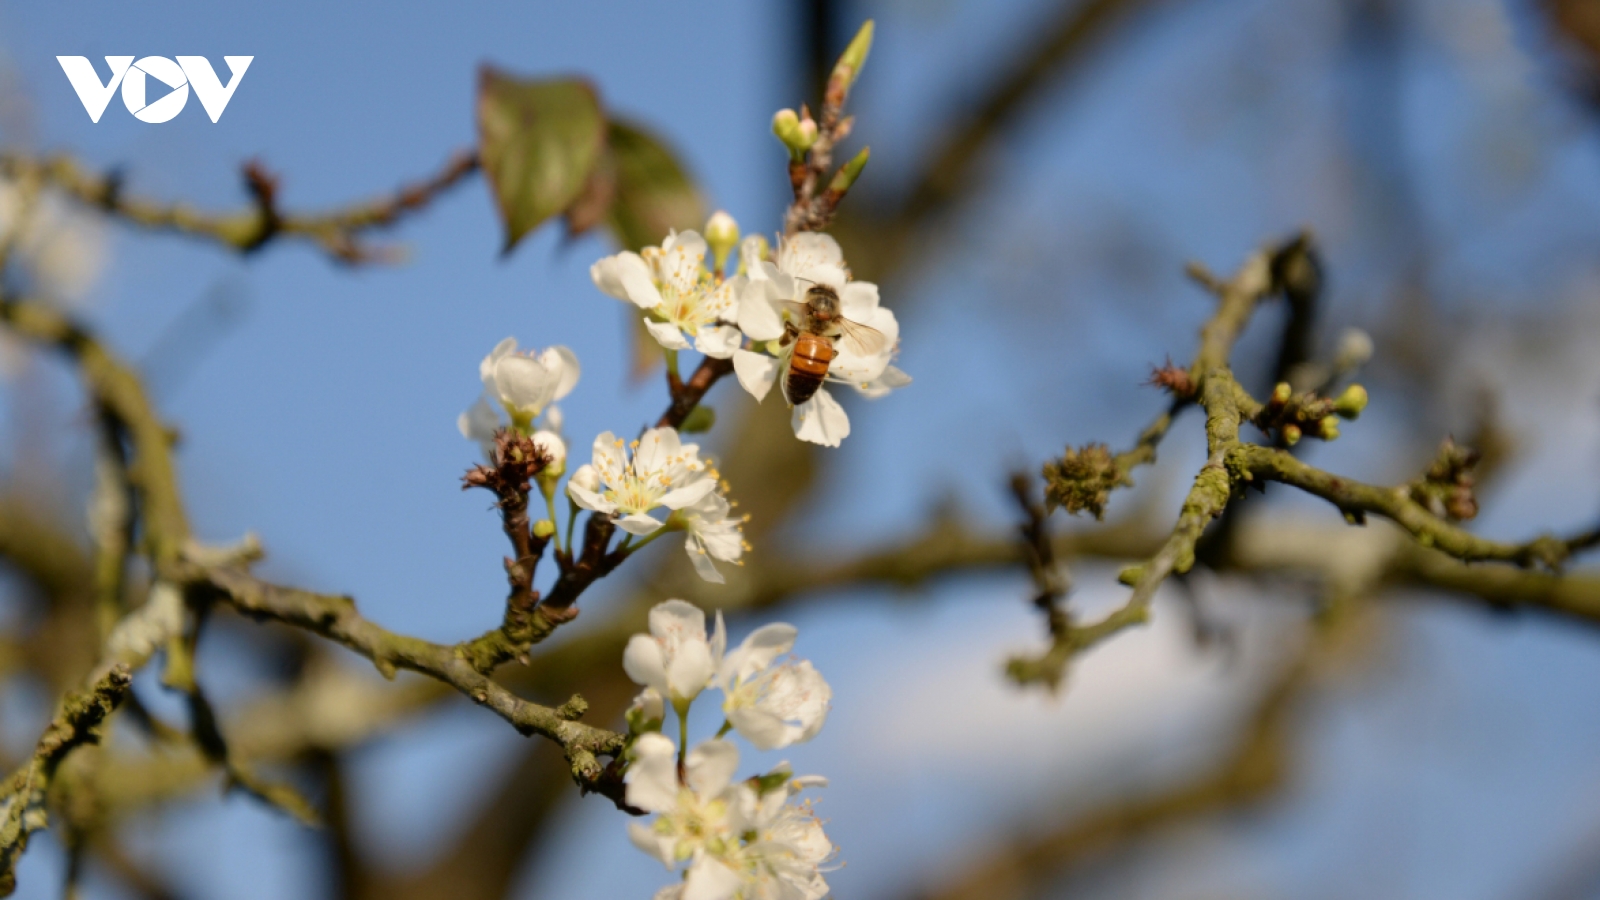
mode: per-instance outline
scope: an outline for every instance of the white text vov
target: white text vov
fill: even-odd
[[[191,85],[212,122],[218,121],[252,61],[254,56],[223,56],[230,71],[230,81],[224,86],[204,56],[178,56],[175,60],[159,56],[147,56],[137,60],[132,56],[105,56],[111,77],[103,83],[88,58],[83,56],[56,56],[93,122],[98,123],[113,94],[120,85],[124,105],[138,120],[150,123],[167,122],[179,114],[187,103]],[[147,78],[153,78],[172,90],[152,103],[146,103]]]

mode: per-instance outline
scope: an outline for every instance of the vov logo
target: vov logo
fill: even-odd
[[[151,123],[167,122],[179,114],[188,101],[191,85],[213,124],[219,120],[252,61],[254,56],[223,56],[230,71],[230,82],[224,86],[204,56],[178,56],[175,60],[159,56],[149,56],[136,60],[131,56],[104,56],[111,73],[110,81],[102,83],[91,62],[85,56],[57,56],[58,60],[93,122],[97,124],[120,84],[124,106],[140,121]],[[152,102],[146,103],[148,79],[154,79],[172,90]]]

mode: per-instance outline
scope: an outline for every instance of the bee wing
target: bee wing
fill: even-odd
[[[840,330],[839,337],[847,349],[860,356],[876,356],[884,350],[888,343],[888,338],[882,331],[852,320],[840,318],[836,323]]]
[[[806,318],[806,304],[795,301],[778,301],[778,305],[782,310],[787,311],[796,322],[804,322]]]

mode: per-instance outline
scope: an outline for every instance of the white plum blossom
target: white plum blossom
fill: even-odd
[[[576,505],[593,512],[616,517],[618,526],[633,535],[649,535],[664,524],[648,513],[657,507],[678,510],[697,502],[715,490],[718,484],[698,455],[698,444],[682,444],[675,428],[652,428],[632,444],[631,457],[624,441],[608,431],[594,439],[592,462],[580,468],[568,482],[568,494]]]
[[[629,823],[630,840],[670,869],[688,863],[684,883],[663,889],[654,896],[685,900],[821,900],[829,891],[821,870],[836,850],[808,805],[788,802],[799,790],[827,783],[818,777],[794,779],[786,766],[752,782],[733,782],[739,756],[736,746],[719,739],[708,740],[687,753],[682,783],[678,778],[674,742],[657,732],[637,739],[625,797],[629,804],[659,815],[651,824]],[[763,794],[756,784],[768,786]]]
[[[568,395],[579,380],[580,366],[574,353],[564,346],[554,346],[539,352],[517,352],[517,339],[508,337],[497,344],[480,363],[479,371],[485,394],[458,418],[458,428],[463,436],[484,446],[486,457],[493,445],[494,431],[506,426],[501,413],[509,417],[510,425],[553,451],[559,446],[561,458],[565,458],[565,446],[558,436],[562,417],[554,402]],[[543,414],[546,428],[534,429],[534,423]]]
[[[695,231],[674,232],[658,247],[647,247],[638,254],[628,250],[599,260],[589,270],[596,287],[613,297],[632,302],[647,313],[644,324],[660,345],[672,351],[693,348],[710,357],[726,359],[741,345],[742,336],[733,323],[747,279],[742,275],[726,277],[706,267],[707,241]]]
[[[681,888],[683,900],[730,900],[739,893],[743,880],[725,859],[737,847],[744,823],[742,813],[747,806],[732,779],[738,768],[739,749],[727,741],[715,739],[702,743],[686,755],[683,784],[678,779],[675,742],[656,732],[640,736],[634,745],[634,755],[624,796],[629,805],[659,814],[652,824],[629,823],[629,836],[633,843],[671,869],[687,861],[687,876]]]
[[[726,633],[721,614],[717,615],[714,631],[708,640],[704,613],[697,607],[683,600],[674,599],[655,605],[648,615],[649,634],[634,634],[625,648],[623,663],[625,672],[636,683],[655,690],[659,696],[672,701],[675,706],[692,700],[712,682],[723,656],[726,644]]]
[[[790,653],[798,630],[786,623],[772,623],[759,628],[720,661],[715,683],[725,694],[723,711],[732,727],[759,749],[771,750],[810,740],[822,729],[831,703],[831,688],[808,660],[790,660],[774,665],[779,656]]]
[[[746,841],[731,862],[741,878],[741,900],[820,900],[828,895],[830,889],[822,873],[824,866],[835,856],[836,848],[825,834],[809,803],[790,803],[793,796],[806,788],[827,786],[826,779],[816,776],[792,778],[784,763],[763,782],[782,777],[785,784],[762,795],[743,784],[746,808],[741,815]]]
[[[744,518],[731,516],[731,503],[719,493],[710,493],[697,502],[682,509],[681,515],[686,536],[685,549],[697,574],[707,582],[725,583],[725,578],[714,565],[713,559],[737,564],[747,546],[742,537]]]
[[[786,372],[794,343],[780,344],[783,339],[800,325],[787,303],[804,303],[807,292],[815,285],[831,287],[838,293],[842,317],[884,334],[883,348],[867,356],[855,351],[848,340],[834,340],[836,355],[829,366],[828,381],[849,384],[861,394],[875,398],[910,383],[910,377],[890,363],[898,349],[899,327],[893,312],[881,306],[876,284],[851,280],[837,241],[824,233],[808,232],[781,239],[775,260],[761,260],[748,266],[748,282],[740,299],[736,322],[757,349],[735,351],[733,358],[735,373],[742,386],[760,401]],[[827,446],[838,446],[850,432],[849,416],[824,387],[794,409],[790,423],[799,439]]]

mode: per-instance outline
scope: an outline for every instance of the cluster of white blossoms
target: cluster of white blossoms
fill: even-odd
[[[836,851],[808,802],[793,801],[802,790],[826,786],[826,779],[814,776],[796,778],[786,762],[764,774],[737,781],[739,748],[722,737],[731,730],[765,751],[812,739],[820,731],[828,711],[832,689],[808,661],[781,660],[794,646],[796,628],[779,622],[761,627],[729,653],[721,614],[708,638],[704,612],[683,600],[670,600],[656,606],[649,614],[649,633],[633,636],[624,653],[624,671],[644,688],[628,713],[630,732],[635,735],[625,797],[630,805],[658,815],[650,824],[630,823],[631,841],[672,870],[684,866],[684,881],[658,891],[654,900],[819,900],[830,892],[823,873]],[[722,692],[725,722],[718,736],[690,748],[685,732],[691,703],[712,686]],[[659,732],[670,706],[680,725],[678,743]]]
[[[698,445],[682,443],[676,429],[655,427],[630,444],[608,431],[595,438],[591,461],[578,467],[567,481],[566,492],[575,507],[613,518],[628,535],[651,539],[659,532],[684,531],[685,549],[697,573],[706,580],[721,583],[725,580],[713,561],[738,563],[747,547],[742,536],[743,517],[731,516],[732,502],[725,496],[726,486],[711,463],[700,458]],[[486,458],[493,458],[495,432],[507,428],[527,436],[553,459],[541,475],[539,487],[548,499],[553,498],[556,479],[566,473],[567,446],[560,434],[562,415],[555,402],[567,396],[578,382],[580,366],[574,353],[562,345],[539,351],[518,352],[516,339],[507,337],[479,363],[485,394],[457,419],[462,435],[481,444]],[[659,508],[669,511],[665,521],[651,514]],[[553,506],[550,529],[554,534]]]
[[[837,241],[825,234],[810,232],[780,239],[775,256],[764,238],[754,234],[740,242],[736,222],[724,212],[716,213],[706,227],[710,240],[693,231],[672,233],[661,245],[636,253],[626,251],[601,259],[590,268],[595,285],[607,294],[633,303],[645,312],[644,325],[663,348],[674,353],[691,347],[712,358],[732,359],[740,384],[761,401],[789,368],[798,335],[804,330],[806,296],[815,287],[831,288],[839,297],[841,315],[852,325],[881,333],[880,349],[864,355],[826,334],[836,354],[827,367],[827,381],[849,385],[864,396],[876,398],[910,382],[910,377],[890,363],[898,350],[899,326],[892,311],[880,306],[876,284],[852,280]],[[794,407],[791,423],[797,438],[826,446],[838,446],[850,432],[849,416],[824,387]],[[730,275],[725,271],[733,245],[740,247],[738,271]]]

